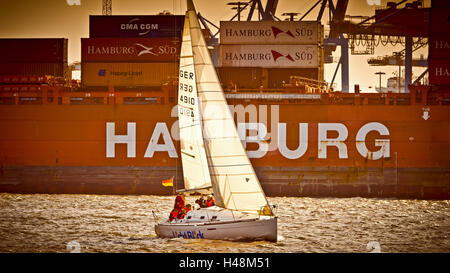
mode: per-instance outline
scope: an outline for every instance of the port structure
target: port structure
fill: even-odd
[[[105,15],[112,15],[112,0],[102,0],[102,14]]]
[[[352,55],[374,55],[374,47],[400,43],[405,46],[402,64],[405,68],[405,92],[409,92],[408,87],[412,78],[412,66],[415,64],[426,65],[426,60],[419,60],[414,63],[412,59],[413,46],[418,47],[427,43],[428,31],[428,24],[419,20],[411,20],[411,18],[425,18],[428,9],[423,8],[422,1],[414,1],[402,0],[398,2],[389,2],[386,8],[376,10],[375,15],[368,17],[346,15],[349,0],[337,0],[334,4],[333,0],[317,0],[309,10],[300,17],[300,22],[315,9],[319,8],[316,20],[321,21],[328,7],[328,20],[330,27],[329,35],[324,39],[324,55],[325,63],[333,63],[332,53],[336,50],[337,46],[341,46],[341,53],[331,84],[333,84],[338,70],[341,66],[342,93],[349,93],[349,73],[348,48]],[[242,12],[249,7],[247,21],[251,21],[257,10],[257,20],[271,20],[282,21],[275,14],[277,8],[278,0],[269,0],[264,8],[260,0],[251,0],[247,2],[230,2],[238,11],[230,20],[241,20]],[[217,44],[217,38],[215,38],[219,32],[219,28],[208,20],[199,14],[199,18],[203,25],[210,33],[212,38],[211,42]],[[208,24],[215,27],[218,31],[213,34]],[[367,46],[365,50],[356,50],[359,45]],[[293,19],[296,14],[284,13]],[[384,65],[380,61],[377,65]]]
[[[341,53],[331,82],[333,86],[337,72],[341,66],[341,74],[342,92],[349,93],[349,73],[348,48],[352,55],[374,55],[374,46],[381,46],[401,44],[405,47],[400,53],[401,57],[372,58],[368,61],[370,65],[395,65],[404,66],[405,74],[405,87],[404,92],[409,92],[408,88],[412,80],[412,66],[427,66],[427,60],[423,59],[412,60],[412,52],[427,44],[429,27],[427,20],[415,20],[419,18],[426,18],[430,8],[423,8],[423,1],[402,0],[398,2],[388,2],[385,8],[377,9],[374,16],[356,16],[346,15],[349,0],[336,0],[336,4],[331,0],[317,0],[306,13],[299,18],[300,22],[315,9],[319,8],[316,20],[320,22],[328,7],[328,20],[330,27],[329,33],[324,40],[324,63],[334,63],[332,53],[336,50],[337,46],[341,46]],[[251,21],[256,13],[257,20],[268,21],[266,20],[283,21],[275,16],[278,0],[268,0],[264,7],[260,0],[251,0],[247,2],[229,2],[238,11],[229,21],[240,20],[245,9],[249,9],[246,21]],[[209,46],[217,47],[219,41],[216,37],[219,33],[219,27],[198,13],[199,18],[204,28],[209,32],[211,37]],[[297,13],[283,13],[293,20]],[[365,50],[356,50],[359,45],[366,46]],[[213,57],[213,62],[217,65],[217,55]],[[427,72],[426,70],[416,81],[421,79]],[[210,26],[217,30],[214,34]],[[396,59],[394,64],[388,62]]]
[[[236,7],[231,8],[237,10],[237,13],[228,21],[232,21],[236,19],[241,22],[241,13],[249,6],[249,10],[246,21],[251,21],[255,14],[256,14],[258,20],[268,21],[275,20],[282,21],[275,16],[278,0],[268,0],[265,7],[262,4],[260,0],[251,0],[248,2],[230,2],[226,4],[234,6]],[[210,34],[212,39],[212,43],[214,44],[214,42],[218,43],[218,40],[216,36],[220,33],[219,27],[206,18],[202,16],[200,12],[198,12],[198,16],[200,21],[203,26]],[[214,34],[210,26],[214,27],[217,30]],[[257,13],[254,13],[256,9]]]
[[[408,85],[411,84],[412,74],[412,66],[427,66],[427,61],[422,59],[413,61],[412,57],[413,47],[417,49],[427,44],[428,30],[428,25],[427,20],[416,20],[419,18],[427,18],[428,9],[423,7],[423,1],[412,1],[404,0],[397,2],[388,2],[386,8],[378,9],[374,15],[369,17],[365,16],[355,16],[345,15],[349,0],[337,0],[336,5],[330,0],[319,0],[299,19],[302,20],[313,10],[320,5],[320,9],[317,16],[317,21],[321,20],[327,6],[329,10],[329,18],[330,30],[328,36],[324,41],[324,49],[325,63],[333,63],[332,52],[336,50],[336,46],[341,46],[341,54],[332,81],[333,84],[338,68],[342,66],[342,92],[348,92],[348,59],[347,48],[351,48],[351,55],[374,55],[374,47],[380,45],[384,46],[389,43],[394,45],[400,43],[406,47],[401,53],[402,59],[393,65],[404,65],[405,69],[405,92],[409,92]],[[372,64],[385,65],[384,60],[375,59],[371,59]],[[357,50],[356,47],[360,45],[366,46],[366,50]],[[417,78],[420,79],[424,74]],[[403,3],[403,7],[399,8]]]
[[[335,8],[332,0],[319,0],[301,19],[305,17],[308,13],[320,3],[322,3],[317,20],[320,20],[325,8],[327,4],[330,11],[330,31],[328,37],[325,41],[324,53],[326,62],[330,63],[332,53],[336,48],[337,43],[335,39],[340,39],[341,48],[346,41],[350,41],[350,48],[353,55],[369,55],[374,54],[374,47],[380,45],[395,44],[399,43],[405,46],[403,53],[403,62],[405,70],[405,93],[409,92],[408,86],[411,84],[413,63],[412,54],[414,45],[418,48],[427,43],[428,31],[428,24],[427,20],[411,20],[411,18],[426,18],[429,9],[423,7],[422,1],[412,1],[404,0],[397,2],[388,2],[387,7],[376,11],[375,15],[369,17],[357,16],[345,16],[348,0],[338,0]],[[348,58],[348,54],[341,55],[336,71],[342,64],[342,72],[343,92],[348,92],[344,85],[345,79],[348,73],[348,63],[342,58]],[[357,51],[354,46],[359,44],[365,45],[367,50],[361,51]],[[426,65],[426,60],[416,61],[421,66]],[[383,60],[377,63],[383,66]],[[355,23],[355,19],[360,21]],[[412,39],[417,36],[416,40]],[[399,8],[403,3],[403,7]]]
[[[251,21],[255,15],[258,21],[281,21],[281,19],[275,16],[278,0],[268,0],[264,7],[260,0],[251,0],[247,2],[230,2],[226,4],[234,7],[231,8],[238,12],[228,21],[236,20],[241,21],[242,11],[249,9],[246,21]],[[213,55],[211,56],[214,64],[217,68],[218,60],[218,40],[217,36],[220,32],[220,28],[198,12],[198,17],[201,24],[205,30],[209,33],[209,37],[206,42],[210,48],[215,48]]]

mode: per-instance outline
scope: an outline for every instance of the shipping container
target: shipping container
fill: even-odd
[[[263,68],[247,67],[218,67],[217,69],[218,75],[222,85],[225,90],[244,89],[248,88],[253,89],[259,88],[260,86],[264,85],[264,81],[268,80],[264,75]]]
[[[224,67],[253,67],[276,68],[316,68],[321,65],[322,53],[322,48],[317,45],[220,45],[219,62],[219,66]]]
[[[429,46],[429,53],[428,58],[431,59],[440,59],[438,58],[450,59],[450,34],[441,34],[431,33],[430,32],[428,48]]]
[[[19,75],[15,74],[17,75],[0,75],[0,84],[19,84],[17,83],[24,84],[44,84],[49,82],[49,77],[33,75]]]
[[[179,64],[174,62],[170,63],[82,63],[81,74],[81,82],[83,86],[123,86],[127,87],[148,86],[160,86],[172,78],[176,78],[178,74]]]
[[[61,63],[63,62],[55,63],[12,63],[0,62],[0,75],[29,75],[42,76],[49,75],[59,77],[67,77],[67,72],[68,70],[67,63]]]
[[[428,62],[429,83],[432,85],[450,85],[450,59],[429,59]]]
[[[422,8],[418,8],[398,9],[395,8],[391,9],[381,9],[375,10],[375,23],[390,24],[398,26],[407,26],[408,28],[421,29],[425,26],[428,26],[429,20],[429,9]],[[412,17],[415,20],[411,20]]]
[[[284,84],[290,83],[290,76],[298,76],[310,79],[317,80],[321,80],[322,76],[320,75],[323,70],[316,68],[302,68],[298,69],[294,68],[285,68],[277,69],[270,68],[272,69],[268,69],[268,88],[282,88]]]
[[[450,36],[450,8],[431,8],[430,11],[430,35],[437,33],[445,33]]]
[[[323,44],[323,27],[320,22],[312,21],[220,21],[220,43],[223,44],[284,44]]]
[[[181,42],[179,38],[81,38],[82,56],[82,62],[175,62],[179,61]]]
[[[67,45],[68,41],[67,39],[59,38],[31,38],[29,39],[0,39],[0,62],[5,63],[17,63],[22,62],[27,63],[31,62],[54,63],[67,63],[68,49]]]
[[[127,15],[113,15],[107,16],[91,15],[89,22],[89,38],[102,38],[125,37],[132,37],[136,38],[141,37],[181,37],[184,24],[184,15],[135,15],[131,16]]]
[[[431,0],[431,7],[434,8],[450,8],[450,1],[448,0]]]

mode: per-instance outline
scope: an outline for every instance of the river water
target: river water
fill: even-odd
[[[174,196],[129,196],[95,195],[51,195],[39,194],[31,195],[9,194],[0,194],[0,252],[68,252],[72,250],[83,252],[190,252],[244,253],[263,252],[267,253],[294,252],[369,252],[369,250],[384,252],[450,252],[450,200],[409,200],[353,198],[291,198],[277,197],[269,198],[270,203],[277,205],[279,242],[235,242],[194,239],[159,239],[154,232],[154,223],[153,210],[161,217],[166,217],[174,203]],[[193,203],[194,197],[188,197],[187,201]]]

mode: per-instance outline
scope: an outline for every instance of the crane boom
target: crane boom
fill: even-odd
[[[102,4],[102,14],[105,15],[112,15],[112,0],[101,0],[103,1]]]

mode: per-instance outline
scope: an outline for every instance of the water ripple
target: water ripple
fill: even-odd
[[[82,252],[208,252],[282,252],[369,252],[366,248],[369,241],[379,242],[382,252],[450,252],[450,201],[347,198],[291,198],[285,197],[269,198],[270,202],[278,205],[277,213],[279,217],[278,243],[262,242],[231,242],[215,240],[187,240],[180,238],[172,239],[158,238],[154,231],[155,221],[152,210],[160,217],[166,217],[173,204],[173,197],[163,196],[116,196],[94,195],[54,195],[38,194],[34,195],[0,194],[0,252],[67,252],[67,243],[74,241],[79,242]],[[187,201],[193,203],[195,198],[189,196]]]

